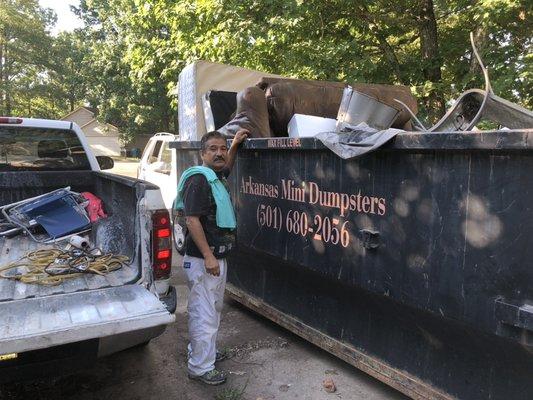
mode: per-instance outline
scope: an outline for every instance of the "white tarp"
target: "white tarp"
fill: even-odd
[[[178,91],[178,115],[180,140],[184,141],[195,140],[199,140],[202,135],[206,133],[206,128],[203,107],[201,99],[204,94],[210,90],[217,90],[237,92],[254,85],[263,77],[280,77],[278,75],[217,63],[205,61],[196,61],[183,69],[179,76]]]

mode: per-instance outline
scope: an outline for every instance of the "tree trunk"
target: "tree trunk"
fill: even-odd
[[[10,86],[10,81],[9,83],[10,76],[10,72],[8,67],[9,65],[9,55],[8,51],[7,40],[4,44],[3,56],[4,62],[3,71],[4,69],[3,89],[4,87],[4,109],[6,116],[11,116],[11,111]]]
[[[4,115],[4,98],[5,96],[4,91],[5,93],[3,74],[4,66],[3,45],[3,41],[0,41],[0,115]]]
[[[426,81],[430,81],[433,85],[428,95],[424,100],[429,118],[433,123],[445,113],[445,103],[442,88],[440,87],[441,81],[441,76],[442,60],[439,55],[438,42],[437,25],[434,10],[433,0],[421,0],[419,4],[419,24],[420,46],[423,69],[423,76]]]

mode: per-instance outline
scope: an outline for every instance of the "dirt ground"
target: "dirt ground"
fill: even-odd
[[[219,348],[228,349],[232,357],[217,366],[229,373],[228,382],[223,386],[211,387],[188,379],[186,362],[187,330],[186,300],[188,292],[178,257],[175,257],[173,280],[178,292],[178,307],[176,311],[176,322],[167,328],[164,334],[145,347],[126,350],[99,360],[92,368],[64,377],[0,386],[0,399],[64,400],[145,400],[154,399],[197,400],[293,400],[326,400],[330,399],[363,400],[406,399],[402,395],[337,358],[246,309],[231,299],[226,299],[219,337]],[[321,384],[327,378],[332,378],[337,388],[336,393],[326,393]]]
[[[403,395],[326,352],[246,309],[230,299],[226,299],[219,336],[219,348],[229,350],[232,357],[216,366],[230,373],[228,382],[222,386],[210,387],[188,379],[186,362],[187,330],[187,289],[179,257],[174,256],[172,282],[178,290],[178,307],[176,311],[176,322],[168,327],[164,333],[145,347],[126,350],[102,359],[89,369],[64,377],[0,386],[0,400],[30,399],[35,400],[142,400],[159,399],[188,400],[319,400],[339,399],[350,400],[364,400],[406,399]],[[112,172],[136,177],[137,163],[119,160]],[[326,393],[321,385],[326,378],[332,378],[337,388],[336,393]]]

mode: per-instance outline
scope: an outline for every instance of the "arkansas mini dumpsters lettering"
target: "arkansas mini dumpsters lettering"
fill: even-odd
[[[355,194],[351,194],[321,190],[317,183],[310,181],[308,182],[304,181],[298,185],[292,180],[281,179],[280,185],[269,184],[258,182],[254,182],[251,176],[241,178],[240,192],[244,194],[270,198],[277,198],[331,208],[337,208],[340,212],[340,216],[345,217],[348,211],[355,211],[359,213],[370,214],[376,214],[382,216],[386,214],[386,199],[382,197],[370,196],[362,194],[360,190]]]

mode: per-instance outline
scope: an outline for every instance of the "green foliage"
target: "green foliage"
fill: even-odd
[[[85,100],[88,92],[88,80],[87,71],[91,69],[88,61],[89,55],[89,51],[87,48],[83,32],[79,31],[71,33],[63,32],[54,38],[53,53],[53,58],[51,62],[51,68],[48,74],[48,90],[56,94],[61,102],[61,116],[73,110]]]
[[[91,71],[87,74],[88,90],[87,99],[91,105],[99,109],[98,119],[118,126],[127,141],[139,133],[152,134],[158,131],[177,131],[177,117],[175,107],[171,109],[171,98],[168,94],[169,83],[161,73],[165,65],[165,60],[161,59],[156,41],[157,31],[150,21],[138,21],[138,2],[126,0],[87,0],[82,2],[76,12],[85,22],[86,45],[89,49],[90,55],[87,63]]]
[[[141,93],[155,92],[159,95],[175,86],[181,69],[194,60],[203,59],[237,65],[298,78],[405,84],[421,99],[421,115],[429,115],[430,111],[422,100],[436,93],[448,102],[469,87],[483,87],[483,77],[474,62],[468,37],[473,30],[485,62],[490,68],[494,92],[528,107],[532,107],[531,88],[531,31],[525,2],[500,0],[435,2],[433,10],[438,30],[436,55],[424,60],[421,55],[421,12],[418,1],[387,2],[382,0],[354,2],[346,0],[257,0],[245,2],[234,0],[121,0],[101,1],[93,0],[91,4],[101,20],[111,24],[126,48],[123,60],[128,64],[131,83]],[[442,78],[428,79],[422,72],[428,68],[440,69]],[[173,100],[167,93],[167,99],[175,110]]]
[[[39,7],[37,0],[1,0],[0,5],[0,114],[24,115],[37,113],[46,117],[54,114],[61,107],[56,96],[47,90],[47,78],[46,74],[51,64],[51,39],[47,31],[55,21],[55,16],[50,11]]]
[[[493,90],[503,97],[533,109],[531,12],[524,0],[416,0],[390,2],[382,0],[251,0],[246,2],[237,0],[82,0],[76,12],[85,22],[84,29],[51,37],[48,31],[55,21],[54,13],[39,8],[37,0],[1,0],[0,5],[0,101],[0,113],[57,118],[83,102],[99,109],[99,119],[118,126],[127,139],[137,134],[161,131],[177,131],[176,99],[170,94],[183,67],[198,59],[222,62],[294,77],[312,79],[401,84],[407,85],[420,99],[421,116],[435,118],[443,110],[434,99],[449,102],[467,88],[483,86],[483,77],[473,57],[468,37],[470,31],[474,32],[477,45],[490,72]],[[432,23],[436,28],[437,37],[430,36]]]

